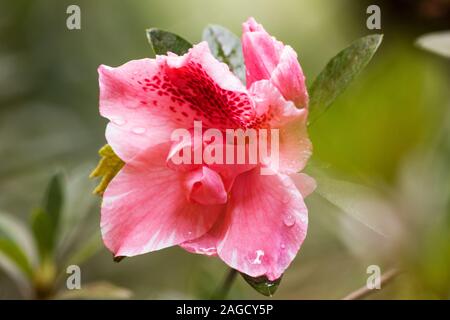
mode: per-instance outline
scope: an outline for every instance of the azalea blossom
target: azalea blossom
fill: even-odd
[[[101,211],[101,229],[104,243],[115,256],[133,256],[177,245],[190,252],[218,257],[231,267],[250,276],[266,276],[270,281],[279,278],[295,257],[307,234],[308,214],[304,199],[315,187],[314,180],[301,172],[313,150],[306,130],[308,99],[303,73],[294,50],[271,36],[251,17],[243,26],[242,47],[246,70],[246,86],[225,65],[214,58],[205,41],[195,45],[183,57],[171,53],[151,59],[134,60],[116,68],[99,66],[100,114],[110,120],[106,130],[106,138],[115,153],[126,163],[104,192]],[[195,121],[201,121],[204,129],[212,128],[222,131],[229,129],[266,128],[279,130],[279,165],[274,169],[269,163],[243,164],[176,164],[172,159],[181,150],[189,152],[195,148],[191,141],[175,142],[170,139],[173,131],[182,128],[191,130]],[[269,175],[260,174],[261,166],[274,171]]]

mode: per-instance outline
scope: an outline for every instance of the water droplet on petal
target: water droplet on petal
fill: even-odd
[[[286,248],[285,244],[281,244],[280,248],[281,246],[281,249],[285,250],[284,249]]]
[[[146,128],[140,127],[136,127],[132,129],[132,132],[136,134],[142,134],[146,132]]]
[[[306,215],[302,215],[301,214],[300,219],[302,223],[307,223],[308,221],[308,217]]]
[[[284,194],[282,198],[282,202],[285,204],[289,203],[291,201],[291,197],[290,194],[286,193],[288,194]]]
[[[261,264],[262,262],[261,260],[264,255],[265,254],[263,250],[256,250],[256,256],[253,261],[250,262],[253,264]]]
[[[214,247],[210,247],[208,248],[202,248],[196,249],[196,252],[202,254],[208,255],[208,256],[212,255],[216,253],[216,248]]]
[[[291,214],[287,214],[285,215],[283,220],[285,225],[289,227],[293,226],[295,224],[296,220],[296,218]]]

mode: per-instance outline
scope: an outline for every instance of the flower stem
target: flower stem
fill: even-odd
[[[368,296],[372,293],[378,290],[370,289],[366,286],[364,286],[352,292],[345,296],[342,300],[355,300],[362,299]],[[394,268],[389,270],[383,274],[381,275],[380,282],[380,286],[382,287],[384,286],[393,280],[400,272],[399,270]]]
[[[227,274],[221,286],[216,292],[213,297],[213,299],[224,299],[226,298],[233,283],[237,275],[237,271],[234,269],[230,269]]]

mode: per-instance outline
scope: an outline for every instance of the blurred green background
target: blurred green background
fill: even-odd
[[[403,272],[390,284],[369,298],[450,298],[450,85],[449,61],[413,45],[417,37],[430,31],[450,29],[449,1],[308,1],[286,0],[271,1],[203,0],[177,1],[109,0],[85,1],[67,0],[0,1],[0,210],[25,222],[29,220],[31,210],[40,202],[49,179],[57,169],[66,172],[70,216],[67,231],[83,213],[84,220],[73,242],[80,244],[90,241],[93,256],[81,263],[82,285],[89,282],[109,282],[128,290],[122,297],[145,298],[208,298],[220,284],[227,271],[226,266],[217,259],[190,254],[177,247],[113,263],[110,253],[103,247],[98,233],[99,199],[91,195],[92,185],[87,176],[98,160],[97,151],[105,142],[104,133],[106,121],[98,115],[98,64],[117,66],[129,60],[152,56],[144,30],[155,26],[178,34],[193,42],[199,41],[204,27],[209,23],[220,24],[240,35],[242,22],[252,15],[273,35],[296,50],[309,84],[329,59],[357,38],[374,32],[365,27],[367,5],[377,3],[381,8],[383,43],[368,67],[337,101],[331,109],[309,129],[314,146],[314,155],[308,170],[318,180],[320,190],[306,200],[310,209],[310,226],[307,239],[294,262],[285,274],[275,299],[337,299],[366,284],[366,267],[375,263],[384,271],[397,266]],[[24,297],[14,281],[0,269],[0,299]],[[237,299],[262,298],[239,277],[228,296]],[[68,30],[66,9],[72,3],[81,7],[81,30]],[[65,265],[62,258],[58,262],[61,273],[58,286],[64,289]]]

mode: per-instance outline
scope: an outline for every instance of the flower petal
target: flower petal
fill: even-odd
[[[253,82],[266,79],[270,79],[272,73],[278,64],[281,52],[283,49],[283,44],[272,37],[266,32],[262,25],[258,24],[253,18],[249,18],[243,25],[242,46],[246,70],[246,83],[249,88],[253,83]]]
[[[286,100],[293,101],[297,107],[307,107],[309,99],[306,87],[305,80],[306,80],[298,60],[296,52],[289,46],[285,46],[282,52],[278,65],[272,72],[270,80],[280,91]]]
[[[202,168],[202,162],[196,164],[195,157],[195,153],[202,154],[202,144],[200,141],[196,146],[191,135],[192,129],[190,132],[186,131],[186,136],[183,135],[179,141],[172,140],[172,144],[166,161],[168,167],[176,171],[185,171],[185,172],[194,170]]]
[[[140,152],[151,146],[167,141],[173,129],[179,126],[176,121],[171,120],[174,118],[170,111],[171,104],[165,97],[161,97],[156,94],[147,86],[154,77],[161,77],[160,67],[154,59],[143,59],[141,60],[134,60],[116,68],[101,65],[98,70],[99,74],[100,96],[100,114],[110,120],[106,132],[106,138],[108,142],[121,159],[127,162]]]
[[[253,18],[249,18],[243,25],[242,45],[244,58],[246,67],[246,77],[247,87],[251,87],[254,82],[262,80],[270,80],[279,90],[286,99],[292,101],[299,107],[307,107],[308,101],[308,97],[305,82],[305,78],[303,72],[297,59],[297,55],[293,49],[289,46],[285,46],[282,42],[278,41],[267,33],[262,25],[258,24]]]
[[[312,144],[308,137],[307,128],[307,120],[308,110],[305,108],[299,109],[290,101],[286,101],[275,86],[269,80],[263,80],[253,83],[249,91],[256,101],[255,106],[257,117],[254,126],[265,127],[279,130],[279,162],[273,171],[289,174],[301,171],[305,166],[312,153]]]
[[[290,175],[290,179],[291,178],[302,195],[303,198],[306,198],[308,196],[316,189],[317,185],[315,179],[306,174],[302,173],[297,173]]]
[[[260,175],[258,168],[240,175],[234,183],[227,209],[225,220],[222,226],[224,232],[217,246],[218,256],[231,267],[236,269],[253,277],[266,275],[270,281],[280,277],[296,255],[306,235],[307,229],[307,209],[299,192],[290,178],[284,175]]]
[[[129,162],[124,167],[109,185],[104,194],[102,205],[101,227],[104,243],[116,256],[132,256],[179,244],[188,240],[200,237],[210,229],[223,209],[222,205],[202,205],[189,201],[186,195],[186,174],[168,169],[165,161],[170,145],[162,144],[144,151]]]
[[[230,128],[245,127],[247,122],[251,121],[254,117],[253,102],[249,97],[245,87],[235,75],[231,72],[226,64],[220,62],[212,56],[206,41],[196,44],[186,55],[180,57],[172,54],[167,57],[167,70],[168,82],[172,84],[182,102],[186,104],[186,108],[190,108],[203,123],[205,127],[210,127],[219,129],[224,128]]]
[[[228,195],[225,189],[224,184],[220,175],[216,172],[212,170],[205,166],[201,167],[203,168],[193,171],[189,172],[187,175],[186,182],[189,192],[189,199],[194,202],[206,205],[221,204],[226,203]]]
[[[226,225],[224,223],[225,213],[224,215],[224,211],[218,218],[212,228],[206,233],[200,237],[196,239],[190,240],[179,245],[187,251],[192,253],[201,254],[209,256],[217,256],[217,244],[221,239],[221,235],[223,235]]]
[[[308,137],[306,123],[307,125],[307,110],[301,108],[302,112],[297,121],[293,121],[280,128],[280,147],[279,152],[280,156],[279,163],[279,171],[283,173],[289,174],[298,172],[304,169],[305,166],[312,153],[312,143]]]
[[[184,242],[181,246],[189,252],[208,255],[217,255],[231,267],[254,277],[265,275],[271,280],[278,279],[295,257],[306,236],[308,222],[307,209],[299,192],[290,178],[285,175],[277,175],[263,176],[259,174],[259,168],[255,169],[238,176],[233,187],[225,216],[220,216],[210,231],[197,239]]]
[[[192,128],[194,120],[202,121],[205,126],[217,128],[232,128],[244,126],[254,117],[253,103],[247,94],[246,89],[230,71],[226,65],[217,61],[211,54],[205,41],[191,48],[184,56],[179,57],[173,54],[152,59],[133,60],[117,68],[108,67],[103,65],[99,67],[100,103],[100,113],[111,121],[106,132],[108,142],[121,159],[126,162],[140,152],[151,146],[167,141],[175,128]]]

